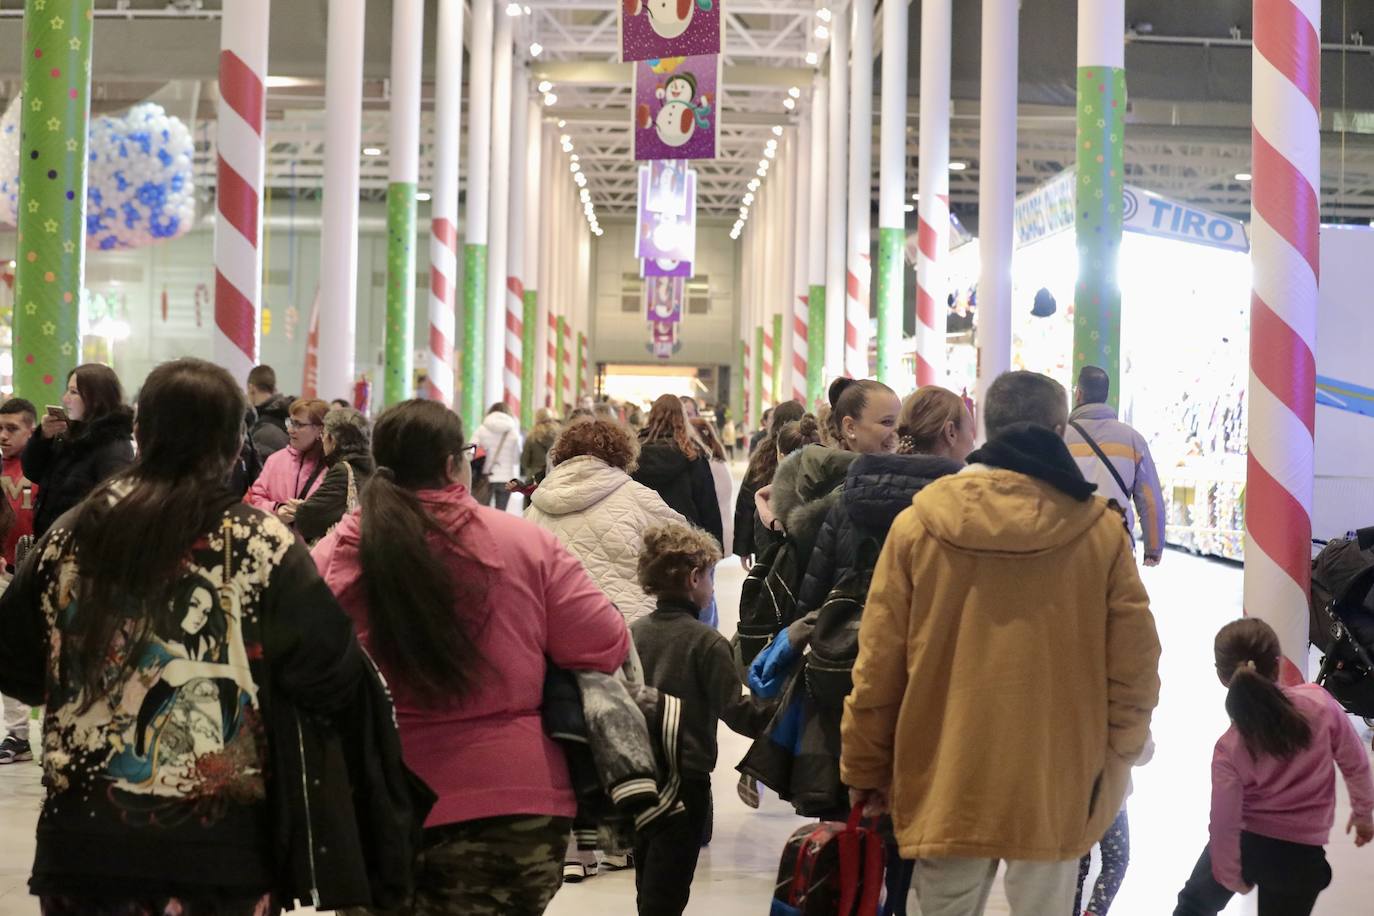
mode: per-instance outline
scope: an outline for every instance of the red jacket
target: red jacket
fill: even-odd
[[[21,453],[3,461],[2,480],[5,493],[14,511],[15,520],[3,543],[3,559],[6,564],[13,566],[15,562],[16,547],[19,539],[34,532],[35,503],[39,488],[25,477],[22,467]]]
[[[571,817],[577,809],[563,752],[544,734],[540,715],[547,660],[565,669],[615,672],[628,656],[631,638],[618,610],[588,576],[580,562],[549,533],[516,516],[477,505],[463,485],[418,493],[427,510],[449,531],[458,533],[462,548],[495,573],[484,609],[460,603],[453,612],[468,619],[488,668],[475,692],[459,704],[439,710],[420,707],[407,696],[404,672],[383,670],[393,691],[406,763],[440,796],[425,826],[520,814]],[[359,560],[360,514],[349,514],[312,552],[323,577],[355,624],[362,644],[369,643],[368,606]],[[453,545],[431,536],[431,548],[453,556]]]

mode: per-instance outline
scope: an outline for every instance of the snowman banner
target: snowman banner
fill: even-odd
[[[641,278],[653,278],[662,277],[690,279],[693,275],[691,262],[668,259],[649,259],[641,261]]]
[[[665,323],[677,324],[682,321],[683,303],[685,296],[685,281],[679,278],[657,277],[647,279],[645,284],[646,296],[646,316],[648,321],[656,327]]]
[[[721,69],[721,57],[717,55],[659,58],[635,63],[634,130],[634,159],[641,160],[716,159]]]
[[[648,204],[650,197],[650,168],[642,166],[639,171],[639,199],[635,257],[645,261],[662,261],[691,262],[695,259],[696,171],[688,171],[686,179],[686,202],[685,215],[681,216],[649,210]]]
[[[620,5],[619,31],[622,61],[628,62],[659,59],[677,56],[695,56],[719,54],[724,50],[720,0],[624,0]]]
[[[649,163],[650,177],[649,191],[645,207],[653,212],[678,216],[685,216],[687,211],[686,181],[689,164],[687,160],[654,160]]]

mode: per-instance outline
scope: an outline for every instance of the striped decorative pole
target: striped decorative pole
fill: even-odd
[[[829,142],[827,137],[829,88],[825,78],[818,74],[813,85],[811,115],[810,197],[809,208],[810,288],[808,300],[808,350],[806,406],[813,411],[826,392],[825,370],[827,243],[826,215],[828,203],[827,190]]]
[[[453,361],[456,338],[455,296],[457,275],[457,236],[463,43],[464,0],[438,0],[435,47],[434,131],[430,236],[430,256],[428,397],[454,407],[455,368]]]
[[[1089,364],[1104,369],[1109,376],[1111,404],[1118,403],[1120,383],[1121,307],[1118,262],[1123,229],[1124,147],[1126,80],[1124,65],[1125,0],[1078,0],[1077,177],[1075,218],[1079,272],[1075,295],[1074,374]]]
[[[872,183],[873,79],[872,55],[874,20],[873,0],[852,0],[852,63],[850,77],[848,188],[848,234],[844,343],[844,375],[855,378],[867,378],[870,374],[868,355],[870,330]]]
[[[578,332],[578,403],[585,397],[593,396],[594,385],[591,375],[591,366],[589,358],[588,338],[586,332]]]
[[[826,219],[818,222],[827,227],[829,235],[826,256],[826,279],[824,353],[824,375],[827,381],[844,373],[845,363],[848,234],[847,215],[849,192],[848,154],[849,46],[850,31],[842,25],[838,13],[831,32],[829,71],[829,148],[827,186],[828,190]]]
[[[792,356],[793,364],[791,397],[801,403],[808,403],[809,323],[809,265],[811,237],[816,231],[810,224],[811,176],[810,167],[812,144],[813,119],[805,118],[794,136],[795,161],[794,208],[795,241],[793,262],[794,268],[791,318],[793,326],[792,341]]]
[[[784,398],[783,374],[782,369],[784,364],[783,357],[784,318],[780,312],[772,316],[772,330],[769,350],[770,356],[770,368],[767,376],[771,381],[771,398],[774,405],[781,403]]]
[[[393,0],[388,208],[387,303],[382,403],[385,407],[411,398],[413,388],[414,354],[416,226],[422,54],[424,17],[423,0]]]
[[[757,425],[762,423],[762,413],[765,408],[765,393],[764,374],[767,370],[766,354],[770,348],[763,325],[759,325],[754,328],[751,368],[752,378],[752,396],[753,410]]]
[[[1280,635],[1288,680],[1305,678],[1308,640],[1311,516],[1314,481],[1315,355],[1319,269],[1320,113],[1320,0],[1254,0],[1252,174],[1252,292],[1244,602],[1246,613],[1269,622]]]
[[[484,370],[484,412],[487,405],[504,400],[506,385],[508,275],[507,267],[510,215],[511,149],[512,41],[512,18],[504,9],[495,11],[492,74],[490,172],[490,192]]]
[[[539,396],[540,356],[547,325],[540,313],[537,289],[539,284],[540,192],[543,147],[546,143],[539,103],[526,95],[524,111],[516,110],[516,116],[526,118],[527,150],[523,153],[525,210],[524,214],[523,267],[525,288],[522,306],[523,327],[528,330],[522,337],[521,403],[523,407],[522,422],[526,428],[533,426],[535,410],[542,402]]]
[[[949,208],[949,150],[952,37],[952,0],[921,0],[921,26],[919,124],[918,223],[916,358],[917,386],[942,385],[946,382],[947,265],[950,229]]]
[[[568,368],[569,356],[567,343],[568,333],[568,323],[566,317],[559,315],[557,321],[555,363],[556,368],[555,389],[555,404],[557,411],[560,415],[565,415],[570,408],[570,382]]]
[[[557,353],[558,327],[558,320],[556,315],[550,310],[547,315],[546,372],[545,385],[546,383],[545,405],[551,409],[557,406],[557,393],[558,389],[557,376],[558,357]]]
[[[792,396],[794,366],[791,358],[794,351],[793,334],[792,305],[796,272],[796,250],[798,234],[796,207],[797,185],[797,171],[796,130],[785,130],[780,145],[782,166],[779,207],[781,224],[780,247],[776,285],[772,298],[781,330],[777,336],[779,353],[775,362],[777,369],[774,382],[774,402],[778,403]]]
[[[504,304],[505,349],[504,354],[504,400],[524,426],[532,425],[533,404],[529,403],[530,423],[525,422],[526,405],[523,399],[525,306],[525,250],[526,186],[527,182],[529,75],[523,63],[516,61],[510,84],[509,149],[509,182],[506,261],[506,280],[507,294]]]
[[[904,299],[906,215],[906,138],[908,75],[908,4],[897,2],[883,4],[883,40],[881,97],[878,267],[876,273],[877,327],[877,378],[897,391],[907,391],[914,380],[903,377],[900,353],[904,329],[905,303]],[[934,1],[923,0],[923,8]]]
[[[759,412],[756,407],[757,401],[754,391],[754,381],[753,354],[755,349],[748,339],[749,335],[746,327],[742,333],[741,352],[743,367],[744,416],[746,425],[751,429],[757,430],[760,426]]]
[[[492,112],[492,56],[494,40],[494,0],[471,0],[473,22],[469,68],[469,123],[467,136],[469,169],[465,198],[464,330],[461,405],[461,413],[474,426],[484,414],[483,400],[489,215]]]
[[[249,370],[259,363],[262,295],[261,219],[265,164],[264,132],[270,0],[245,0],[222,11],[218,92],[216,221],[214,231],[215,288],[213,354],[215,362],[229,370],[239,382],[245,382]]]
[[[763,342],[761,353],[762,369],[760,376],[764,404],[776,404],[773,381],[775,376],[775,356],[777,344],[777,338],[771,323],[765,323],[762,328]]]
[[[573,361],[574,340],[571,322],[565,316],[562,320],[562,338],[560,342],[562,349],[562,387],[565,406],[570,410],[577,406],[574,390],[575,380]]]

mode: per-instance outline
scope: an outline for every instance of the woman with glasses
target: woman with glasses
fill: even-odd
[[[327,468],[322,441],[324,418],[331,408],[327,402],[317,399],[299,399],[292,403],[287,424],[289,443],[287,447],[271,455],[265,463],[261,474],[250,489],[245,501],[249,504],[274,514],[287,525],[294,525],[298,507],[316,491],[323,482]]]

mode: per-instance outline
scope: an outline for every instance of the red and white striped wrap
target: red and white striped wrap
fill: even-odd
[[[792,398],[805,405],[808,401],[807,392],[809,345],[808,333],[809,321],[809,296],[799,294],[795,299],[793,313],[793,385]]]
[[[774,336],[770,325],[764,331],[764,340],[762,356],[762,373],[764,381],[764,397],[765,401],[771,400],[771,380],[774,376],[773,354],[774,350]]]
[[[565,340],[563,351],[563,363],[564,367],[563,388],[564,403],[567,408],[571,409],[577,406],[574,399],[574,384],[575,374],[573,368],[573,351],[575,347],[572,340]],[[565,325],[569,338],[573,336],[571,330],[571,324],[565,320]]]
[[[1255,0],[1253,66],[1252,294],[1244,603],[1246,614],[1266,620],[1278,632],[1285,657],[1284,676],[1291,681],[1306,676],[1312,492],[1314,487],[1315,347],[1319,268],[1320,111],[1320,0]]]
[[[430,253],[429,332],[429,397],[450,406],[454,404],[454,368],[452,363],[453,345],[455,334],[455,308],[457,257],[457,238],[455,222],[447,218],[431,219]]]
[[[217,361],[242,382],[259,358],[262,270],[261,223],[264,164],[265,81],[268,55],[268,29],[270,0],[243,0],[227,6],[222,15],[217,136],[217,217],[214,236],[215,288],[215,327],[213,351]]]
[[[548,330],[546,350],[545,407],[551,409],[555,408],[556,392],[557,350],[556,342],[558,331],[558,322],[556,314],[550,308],[547,320]]]
[[[857,274],[853,268],[846,271],[845,345],[844,374],[851,378],[867,378],[871,375],[868,357],[871,256],[866,254],[859,255],[860,269]]]
[[[743,385],[746,422],[751,426],[755,426],[758,422],[758,406],[752,403],[753,389],[753,373],[752,368],[753,364],[752,343],[746,338],[744,347]],[[751,335],[745,334],[747,338]]]
[[[515,417],[520,417],[522,408],[523,332],[524,287],[520,278],[508,275],[507,286],[505,325],[506,329],[505,345],[504,399]]]
[[[943,384],[946,311],[945,275],[949,233],[949,199],[947,194],[936,195],[929,209],[922,200],[919,214],[917,280],[917,349],[916,354],[917,386]]]

